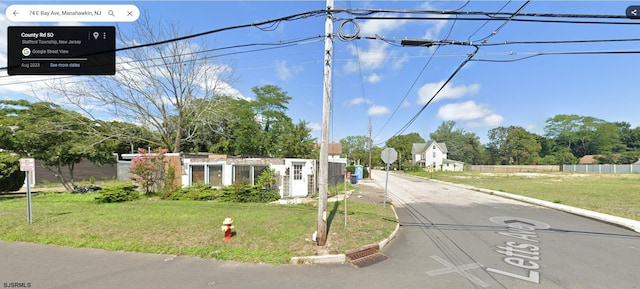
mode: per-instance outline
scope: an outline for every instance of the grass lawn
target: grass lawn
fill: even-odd
[[[245,262],[288,263],[293,256],[316,255],[319,248],[309,240],[317,225],[317,208],[314,203],[290,205],[222,203],[198,201],[169,201],[150,198],[124,203],[102,204],[93,201],[97,193],[78,195],[66,193],[40,193],[32,198],[33,224],[29,225],[27,219],[26,198],[0,198],[0,241],[21,241],[77,247],[84,247],[139,252],[186,255]],[[395,216],[389,205],[385,210],[378,204],[348,201],[348,225],[344,226],[344,203],[328,203],[328,233],[327,246],[321,248],[329,253],[339,253],[383,240],[395,229]],[[236,234],[230,243],[223,242],[222,222],[227,215],[233,218]]]
[[[444,181],[511,193],[595,211],[640,221],[640,174],[598,174],[576,173],[503,173],[457,172],[435,172],[432,178]],[[413,174],[428,178],[432,176],[427,172],[414,172]]]

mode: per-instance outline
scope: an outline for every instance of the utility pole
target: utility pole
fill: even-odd
[[[323,96],[322,125],[321,130],[320,160],[319,171],[319,191],[318,206],[317,229],[317,237],[316,242],[318,246],[325,246],[327,238],[327,202],[328,180],[328,161],[329,133],[331,109],[332,88],[331,84],[332,78],[332,64],[333,42],[333,0],[326,0],[326,1],[325,42]]]

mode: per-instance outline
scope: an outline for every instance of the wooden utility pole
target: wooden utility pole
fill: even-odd
[[[323,103],[322,118],[319,172],[319,195],[318,199],[317,236],[316,242],[318,246],[325,246],[327,238],[327,202],[328,180],[328,161],[329,133],[331,109],[332,85],[331,87],[332,75],[333,32],[333,0],[326,0],[326,4],[325,39],[324,71],[323,94]]]

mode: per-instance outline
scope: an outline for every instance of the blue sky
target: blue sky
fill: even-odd
[[[336,38],[334,43],[333,96],[330,141],[336,141],[349,135],[367,135],[369,118],[372,124],[374,143],[379,145],[402,129],[433,94],[475,48],[467,46],[417,47],[401,47],[398,42],[404,38],[469,41],[486,39],[488,43],[524,41],[571,40],[640,38],[637,25],[612,25],[484,21],[462,21],[452,16],[445,20],[356,20],[360,37],[379,37],[375,40],[342,41]],[[638,72],[640,54],[597,54],[593,55],[558,55],[540,56],[514,62],[468,62],[439,95],[402,134],[417,132],[425,139],[444,121],[454,120],[460,128],[479,136],[483,144],[487,142],[487,131],[498,126],[521,126],[534,133],[544,134],[545,120],[558,114],[575,114],[600,118],[609,121],[625,121],[636,127],[640,125],[638,93]],[[314,128],[313,135],[319,138],[321,125],[324,42],[320,37],[293,46],[248,53],[236,53],[252,48],[232,49],[219,52],[231,54],[212,59],[213,65],[230,65],[236,81],[229,83],[229,91],[248,98],[254,97],[250,88],[267,84],[278,85],[292,97],[288,112],[292,119],[306,121]],[[3,14],[9,4],[134,4],[154,22],[175,23],[186,34],[263,21],[312,10],[324,9],[325,1],[113,1],[109,2],[9,1],[0,4],[0,66],[6,66],[6,27],[12,25],[90,25],[86,23],[10,23]],[[244,28],[212,34],[195,39],[211,48],[257,43],[270,43],[324,35],[324,16],[281,22],[272,29]],[[473,60],[511,60],[546,52],[609,51],[638,50],[639,41],[569,44],[539,44],[482,46]],[[497,11],[512,12],[524,5],[523,1],[389,1],[335,1],[335,9],[352,8],[422,10]],[[638,3],[633,1],[531,1],[521,12],[531,12],[623,15],[627,6]],[[41,77],[6,76],[6,71],[0,71],[0,99],[33,99],[32,87],[24,81],[47,80]],[[353,15],[340,13],[335,15],[334,32],[338,33],[341,25]],[[125,33],[134,27],[128,23],[118,23],[118,29]],[[342,33],[351,34],[355,31],[352,23],[345,23]],[[400,13],[382,14],[404,18],[412,15]],[[114,23],[91,23],[91,25],[110,25]]]

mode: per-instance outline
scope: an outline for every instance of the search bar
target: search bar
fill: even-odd
[[[133,5],[52,5],[19,5],[11,5],[7,8],[5,13],[8,20],[14,22],[134,22],[139,18],[140,12],[137,6]]]

